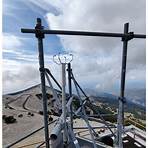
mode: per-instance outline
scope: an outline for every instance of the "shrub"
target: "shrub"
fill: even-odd
[[[8,108],[13,110],[13,108],[11,107]]]
[[[80,101],[76,98],[74,98],[73,103],[74,108],[77,109],[80,107]]]
[[[53,95],[52,94],[48,94],[47,92],[47,99],[53,98]],[[36,95],[41,101],[42,97],[42,94],[36,94]]]
[[[23,117],[23,114],[19,114],[18,117],[21,118]]]
[[[50,115],[49,119],[49,123],[51,121],[53,121],[53,119]]]
[[[33,112],[32,114],[31,112],[31,116],[34,116]]]
[[[37,112],[41,115],[43,115],[43,111],[41,111]]]
[[[28,112],[28,115],[31,115],[31,112]]]
[[[5,123],[9,124],[17,122],[16,121],[16,119],[12,116],[5,116],[4,120],[5,122]]]
[[[48,109],[48,114],[51,115],[51,113]]]
[[[34,116],[34,114],[30,112],[28,112],[29,117],[30,116]]]
[[[6,117],[6,115],[3,115],[2,117],[3,121]]]

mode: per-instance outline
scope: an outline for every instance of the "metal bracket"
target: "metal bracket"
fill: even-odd
[[[134,32],[130,32],[126,34],[124,35],[126,36],[122,37],[122,41],[128,41],[134,38]]]
[[[37,18],[37,23],[35,27],[35,34],[36,38],[44,38],[45,37],[43,32],[42,31],[44,28],[45,27],[41,25],[41,19],[39,18]]]
[[[124,97],[118,97],[118,99],[122,101],[124,103],[126,103],[126,98]]]
[[[47,70],[44,68],[39,68],[40,73],[41,72],[45,72]]]

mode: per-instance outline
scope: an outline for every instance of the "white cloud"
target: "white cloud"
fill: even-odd
[[[2,67],[3,71],[3,81],[2,79],[3,85],[3,94],[17,91],[31,86],[32,85],[34,85],[40,83],[39,68],[38,59],[38,55],[37,53],[27,52],[22,48],[24,48],[23,43],[24,39],[10,34],[6,36],[5,37],[5,42],[3,42],[3,47],[7,48],[5,49],[3,49],[3,53],[9,55],[5,55],[2,61],[3,63]],[[54,75],[57,75],[58,81],[60,78],[57,72],[59,71],[58,67],[54,64],[52,60],[52,56],[46,55],[45,56],[45,67],[50,68],[51,72],[52,70],[54,71]],[[5,44],[9,43],[8,44],[8,45]],[[13,59],[12,57],[13,54]]]
[[[3,50],[4,48],[6,52],[9,52],[9,49],[11,53],[11,51],[13,50],[11,49],[16,50],[20,47],[21,47],[22,43],[19,37],[16,36],[12,34],[4,33],[3,36]]]
[[[70,1],[64,0],[62,6],[57,0],[53,5],[60,9],[61,13],[60,15],[55,15],[49,12],[46,16],[48,22],[51,29],[77,30],[98,31],[107,32],[105,31],[116,32],[123,32],[123,27],[124,23],[129,22],[130,24],[130,31],[134,31],[136,33],[141,33],[145,34],[145,0],[140,1],[130,0],[132,1],[124,0],[119,1],[115,0],[107,1],[103,1],[91,0],[93,1],[86,0],[85,2],[81,0]],[[97,88],[101,86],[104,90],[111,89],[116,85],[120,83],[121,64],[122,50],[122,44],[121,39],[111,38],[89,37],[84,37],[76,36],[78,37],[70,36],[60,36],[62,43],[66,50],[70,52],[74,53],[73,67],[76,74],[79,75],[78,79],[83,83],[90,85],[94,84]],[[133,71],[135,72],[135,76],[143,69],[142,73],[145,73],[145,41],[141,41],[141,39],[134,41],[130,41],[128,51],[127,75],[133,75]],[[140,73],[141,76],[137,76],[137,79],[139,82],[145,79],[145,75]]]
[[[19,61],[11,60],[5,60],[4,58],[3,63],[3,81],[2,79],[3,85],[3,94],[13,92],[24,89],[25,88],[29,87],[36,84],[40,83],[40,79],[39,66],[38,62],[31,62],[33,63],[23,62],[23,63],[18,60]],[[52,73],[58,80],[60,83],[61,77],[59,74],[61,70],[60,70],[61,68],[57,65],[52,62],[53,63],[47,62],[45,63],[45,67],[50,69]],[[49,57],[48,58],[49,60]]]
[[[46,11],[51,8],[51,4],[59,13],[59,15],[53,13],[49,10],[45,17],[49,25],[50,29],[78,30],[97,31],[108,32],[106,31],[115,32],[123,32],[123,27],[124,23],[129,22],[130,24],[130,31],[134,31],[136,33],[145,33],[145,0],[138,1],[132,0],[131,1],[125,0],[114,0],[106,1],[90,0],[92,1],[86,0],[87,1],[77,0],[73,1],[67,0],[59,1],[61,0],[49,0],[38,1],[29,0],[29,3],[42,9]],[[113,38],[89,37],[59,36],[62,44],[65,49],[70,52],[74,54],[74,59],[72,63],[74,72],[78,80],[85,88],[93,86],[93,88],[104,91],[120,86],[121,63],[122,51],[122,44],[121,39]],[[145,42],[137,39],[130,41],[128,51],[127,76],[127,80],[132,81],[136,78],[137,83],[145,80]],[[50,67],[55,76],[60,80],[60,76],[59,75],[60,69],[57,65],[53,64],[51,55],[44,58],[47,59],[46,65]],[[9,53],[14,48],[17,56],[18,54],[16,48],[21,45],[20,40],[12,36],[14,42],[10,41],[5,49],[9,48]],[[37,54],[36,56],[25,54],[18,57],[18,59],[26,60],[27,64],[31,61],[37,62]],[[22,66],[22,70],[27,71],[28,68],[25,67],[20,64],[18,67]],[[21,85],[25,83],[25,81],[18,83]],[[20,71],[17,71],[18,76]],[[21,80],[21,77],[17,77]],[[33,68],[32,71],[34,73]]]

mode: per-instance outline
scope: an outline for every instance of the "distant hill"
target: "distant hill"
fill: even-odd
[[[28,91],[33,90],[37,88],[39,88],[41,92],[41,84],[36,84],[36,85],[29,87],[25,89],[19,91],[6,94],[4,95],[15,95],[23,93]],[[46,86],[46,90],[51,89],[49,86]],[[60,93],[62,92],[56,89],[55,90]]]
[[[37,112],[38,112],[43,109],[42,108],[41,91],[41,85],[39,84],[29,88],[16,92],[10,94],[4,95],[3,96],[3,102],[5,105],[7,107],[22,109],[23,108]],[[144,94],[145,96],[145,91],[143,90],[128,90],[130,91],[126,91],[127,100],[125,106],[125,112],[127,112],[135,114],[136,117],[139,118],[145,119],[145,99]],[[88,90],[90,91],[85,91],[88,96],[90,96],[90,99],[95,102],[101,102],[105,109],[106,108],[110,107],[115,111],[116,111],[118,107],[118,96],[112,94],[101,92],[97,92],[93,90]],[[51,88],[47,86],[46,88],[48,97],[51,99],[47,101],[50,106],[53,106],[52,103],[49,103],[53,98],[50,97],[53,96]],[[55,90],[61,98],[61,93],[60,91],[55,89]]]
[[[114,95],[105,93],[101,93],[99,94],[97,95],[99,96],[90,96],[90,100],[94,102],[95,103],[100,102],[98,103],[102,103],[102,105],[100,105],[105,107],[103,108],[107,108],[109,107],[113,109],[111,110],[117,111],[118,105],[118,97]],[[146,118],[146,108],[143,106],[135,103],[131,101],[127,100],[124,106],[124,111],[128,113],[132,113],[133,114],[135,118],[145,120]]]
[[[125,94],[128,99],[129,100],[133,102],[134,103],[141,105],[145,107],[146,105],[146,90],[144,89],[129,89],[131,90],[126,90]]]
[[[42,105],[43,106],[41,87],[41,84],[36,84],[38,85],[32,86],[30,87],[20,91],[3,95],[3,110],[7,111],[8,110],[18,110],[29,111],[35,113],[39,113],[43,111]],[[50,87],[46,86],[47,100],[48,107],[50,108],[49,111],[51,112],[58,113],[61,107],[61,105],[59,105],[57,101],[54,97],[52,90]],[[57,93],[57,98],[61,99],[61,91],[60,91],[56,89],[55,90]]]
[[[145,107],[146,105],[146,90],[144,89],[129,89],[131,90],[126,90],[125,92],[125,96],[127,100],[128,103],[132,103]],[[94,90],[88,89],[85,90],[88,95],[93,96],[100,96],[101,98],[116,99],[119,97],[117,96],[109,93],[103,92],[98,92]]]

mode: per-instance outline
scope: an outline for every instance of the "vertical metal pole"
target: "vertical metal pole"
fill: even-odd
[[[67,143],[66,130],[67,132],[66,127],[66,95],[65,91],[66,83],[66,75],[65,71],[66,63],[62,63],[62,110],[64,121],[64,126],[63,135],[63,139],[64,145]]]
[[[71,98],[72,95],[72,91],[71,78],[71,71],[72,71],[71,67],[71,63],[68,63],[68,70],[67,68],[68,72],[68,78],[69,90],[69,94]]]
[[[123,113],[124,109],[124,98],[125,84],[126,68],[127,52],[128,39],[129,40],[127,37],[123,37],[122,39],[123,43],[123,47],[122,60],[122,64],[121,79],[121,84],[120,95],[119,102],[118,117],[117,138],[117,145],[119,148],[123,148],[122,137],[123,130],[123,126],[124,112]],[[127,24],[124,24],[124,34],[127,34],[128,32],[129,27],[129,23],[125,23]]]
[[[42,94],[43,102],[43,110],[44,116],[45,136],[46,148],[49,148],[49,136],[48,125],[48,121],[47,106],[47,97],[46,93],[45,78],[44,63],[44,57],[43,46],[43,42],[44,34],[36,33],[36,37],[38,38],[38,43],[39,59],[39,67],[40,71],[41,85]],[[41,30],[39,29],[43,29],[42,25],[41,24],[41,19],[39,18],[37,18],[37,22],[36,29]]]
[[[67,68],[68,72],[68,78],[69,92],[69,96],[71,99],[72,95],[72,89],[71,76],[71,71],[72,71],[71,67],[71,63],[68,63],[68,70]],[[70,109],[71,113],[70,115],[71,125],[73,131],[73,122],[72,109],[72,104],[71,102]]]

